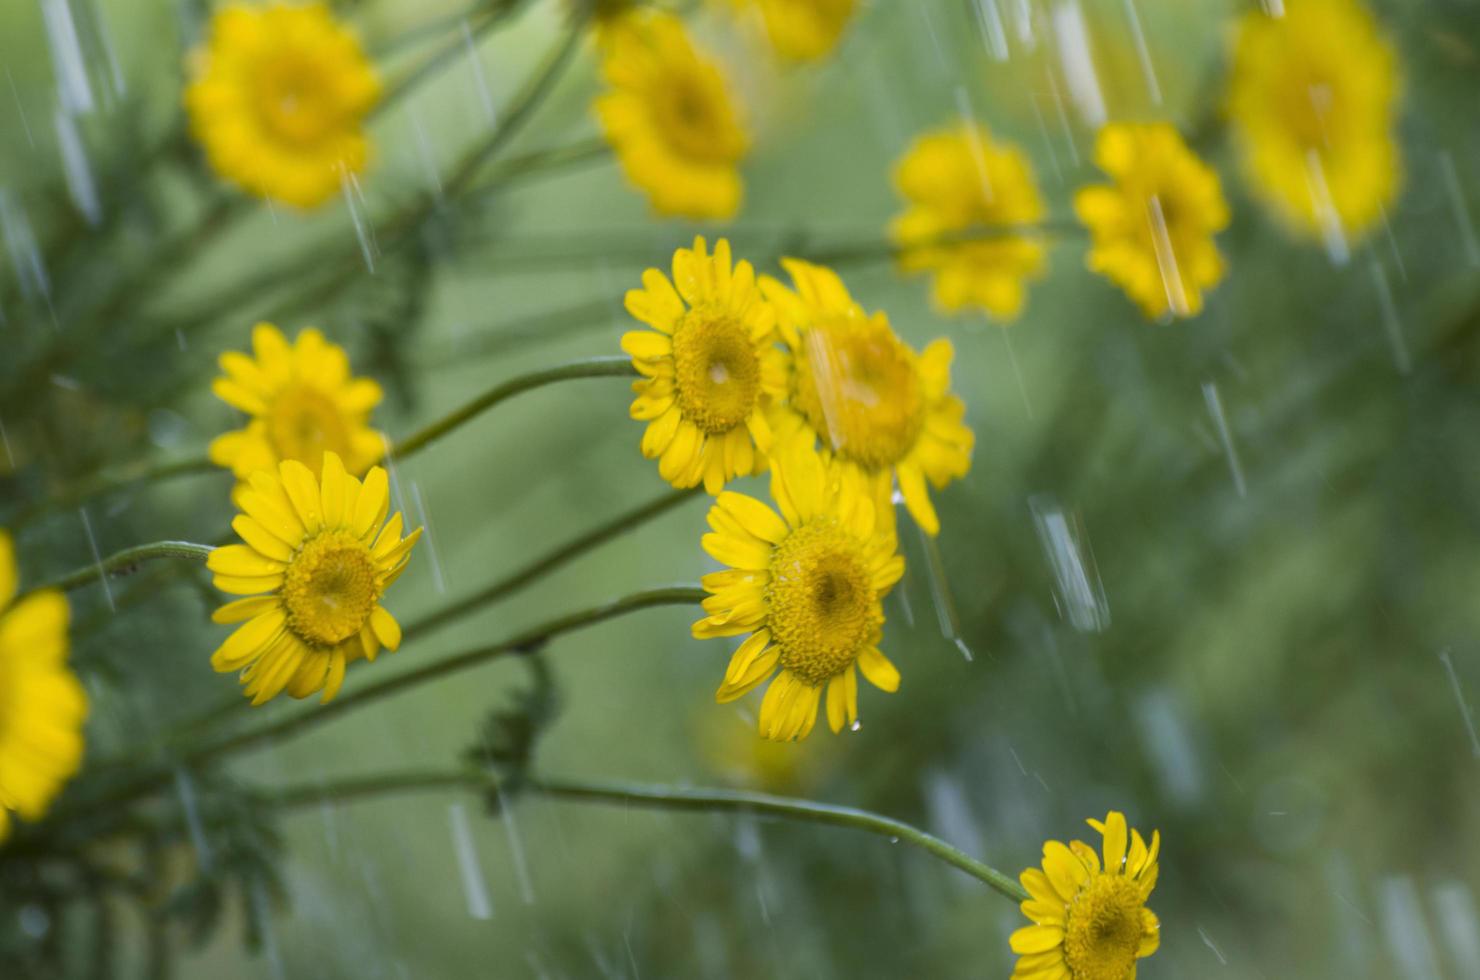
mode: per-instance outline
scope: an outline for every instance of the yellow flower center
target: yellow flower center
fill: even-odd
[[[1096,874],[1084,885],[1069,906],[1063,946],[1065,960],[1070,969],[1073,980],[1126,980],[1134,966],[1144,931],[1141,912],[1143,903],[1140,886],[1128,876],[1116,874]]]
[[[281,596],[288,612],[288,627],[307,643],[319,646],[333,646],[351,638],[364,626],[381,594],[376,568],[370,551],[361,541],[345,531],[325,531],[308,541],[289,561]]]
[[[796,528],[776,548],[770,563],[770,581],[766,591],[769,630],[780,649],[780,664],[808,684],[817,686],[851,666],[863,650],[877,641],[883,618],[872,587],[868,559],[860,544],[833,519],[826,518]]]
[[[702,162],[727,163],[735,157],[734,138],[735,125],[726,105],[698,73],[672,75],[654,95],[654,111],[657,127],[669,144],[679,155]]]
[[[271,403],[265,420],[268,438],[280,459],[295,459],[305,463],[317,476],[321,468],[324,451],[329,450],[346,459],[353,456],[349,431],[342,413],[331,397],[319,390],[303,385],[295,385],[280,392]]]
[[[900,462],[914,447],[925,421],[923,390],[911,351],[896,337],[884,321],[875,319],[861,324],[856,321],[823,321],[803,333],[803,350],[796,359],[793,402],[832,451],[870,470],[882,470]]]
[[[673,335],[677,399],[682,415],[708,435],[723,434],[745,423],[754,410],[760,391],[760,362],[745,325],[727,312],[700,307],[689,311],[680,322]]]
[[[333,96],[332,85],[320,61],[289,52],[263,62],[254,86],[256,97],[255,110],[264,128],[285,142],[301,146],[316,144],[341,126],[342,114]]]

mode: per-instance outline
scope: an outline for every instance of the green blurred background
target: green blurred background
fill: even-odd
[[[1082,821],[1114,807],[1165,838],[1155,908],[1164,938],[1141,978],[1480,977],[1480,750],[1464,703],[1480,698],[1479,256],[1466,209],[1480,208],[1476,7],[1440,1],[1375,5],[1403,61],[1405,189],[1387,224],[1338,266],[1317,246],[1292,242],[1248,196],[1219,113],[1230,15],[1251,4],[1186,0],[1081,3],[1112,115],[1174,120],[1223,175],[1235,220],[1220,240],[1230,271],[1194,322],[1150,325],[1114,287],[1083,270],[1083,239],[1060,235],[1023,318],[1009,328],[932,314],[921,282],[902,282],[884,260],[841,269],[853,292],[916,345],[948,334],[977,447],[971,476],[936,495],[944,530],[932,549],[906,523],[907,576],[888,602],[885,647],[905,677],[899,694],[861,693],[862,730],[769,750],[753,734],[758,694],[730,707],[712,703],[731,647],[689,638],[690,609],[650,610],[560,639],[549,651],[565,710],[537,756],[548,774],[762,788],[867,808],[920,824],[1010,873],[1035,863],[1043,839],[1091,836]],[[470,796],[437,793],[307,809],[284,818],[286,895],[257,954],[244,954],[235,910],[201,947],[172,932],[184,977],[1008,977],[1013,904],[916,850],[842,829],[518,798],[501,820]],[[204,16],[198,3],[75,0],[97,108],[75,120],[101,199],[124,214],[109,248],[74,264],[51,296],[60,330],[93,289],[147,276],[148,292],[48,380],[0,413],[10,451],[4,506],[42,498],[95,468],[196,452],[236,417],[208,394],[217,353],[246,346],[253,321],[359,245],[342,201],[309,217],[258,207],[221,239],[160,271],[148,255],[217,193],[193,156],[138,162],[177,121],[181,55]],[[740,220],[703,229],[769,270],[779,248],[875,240],[898,207],[888,170],[916,134],[972,113],[1032,156],[1052,218],[1069,218],[1072,189],[1097,177],[1051,36],[1017,30],[1072,4],[876,0],[827,64],[779,67],[755,34],[706,9],[695,30],[725,62],[757,136]],[[401,436],[504,378],[573,357],[617,352],[623,292],[697,229],[652,219],[611,161],[600,159],[444,209],[416,241],[280,320],[285,331],[318,324],[390,392],[377,424]],[[623,381],[591,379],[522,396],[396,469],[398,501],[429,533],[387,603],[403,621],[461,596],[661,490],[655,466],[641,459]],[[207,664],[224,631],[205,620],[217,600],[203,573],[151,579],[114,615],[97,587],[73,594],[75,657],[91,691],[90,755],[110,755],[219,700],[233,683]],[[452,763],[528,674],[512,660],[451,677],[232,764],[232,775],[264,786]],[[522,12],[375,123],[378,157],[360,207],[374,217],[416,197],[490,121],[565,20],[561,4],[531,0]],[[698,548],[705,504],[696,499],[518,596],[350,674],[349,688],[645,585],[692,581],[715,566]],[[0,9],[0,185],[39,234],[76,218],[62,184],[56,76],[42,21],[46,0]],[[91,503],[86,515],[102,553],[161,538],[213,541],[230,515],[225,475],[185,478]],[[341,5],[392,71],[445,42],[458,28],[396,40],[464,8],[451,0],[366,0]],[[559,147],[594,135],[590,45],[514,148]],[[91,560],[82,517],[73,510],[28,527],[18,541],[25,576],[34,582]],[[295,273],[223,308],[211,304],[236,282],[301,255]],[[146,962],[135,913],[120,907],[119,960],[129,976]],[[0,328],[17,364],[44,318]],[[1163,103],[1152,99],[1129,12],[1140,21]]]

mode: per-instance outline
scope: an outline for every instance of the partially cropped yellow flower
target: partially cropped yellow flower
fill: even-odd
[[[191,55],[192,80],[184,95],[193,133],[204,149],[214,171],[249,193],[301,208],[311,208],[340,192],[344,178],[364,170],[371,150],[363,122],[381,94],[379,79],[354,35],[335,19],[325,3],[252,5],[234,2],[219,9],[212,19],[207,43]]]
[[[623,16],[604,28],[602,73],[609,89],[595,99],[593,109],[629,181],[645,192],[654,211],[663,216],[728,219],[739,211],[744,187],[737,167],[749,145],[724,78],[716,64],[694,47],[678,18],[668,13],[648,12]]]
[[[1149,124],[1110,124],[1102,128],[1096,143],[1095,162],[1115,183],[1082,188],[1074,197],[1075,212],[1092,233],[1093,243],[1087,258],[1088,267],[1119,285],[1150,318],[1195,316],[1203,309],[1203,292],[1221,280],[1225,267],[1213,236],[1228,225],[1230,216],[1217,174],[1188,148],[1172,124]]]
[[[717,494],[728,480],[763,470],[772,437],[766,416],[774,400],[786,395],[786,362],[775,346],[775,312],[761,295],[752,266],[745,260],[732,265],[729,242],[721,238],[710,256],[701,236],[692,248],[674,252],[672,282],[658,269],[648,269],[643,276],[644,288],[628,292],[625,305],[630,314],[653,329],[626,332],[620,344],[644,378],[635,383],[631,417],[649,422],[640,444],[644,457],[658,459],[660,475],[678,488],[693,487],[702,482],[708,492]]]
[[[245,694],[258,706],[286,690],[297,699],[322,691],[326,703],[340,690],[347,664],[362,657],[373,661],[382,646],[393,651],[400,645],[401,628],[380,603],[382,595],[404,569],[421,528],[402,538],[402,516],[398,512],[387,521],[389,493],[386,471],[376,466],[361,481],[347,474],[337,454],[325,452],[320,479],[298,460],[285,460],[274,471],[262,470],[252,475],[249,489],[236,495],[241,512],[232,523],[244,543],[215,549],[207,560],[217,589],[250,597],[230,602],[216,610],[212,619],[220,624],[243,623],[212,655],[212,667],[220,673],[240,672]]]
[[[906,273],[933,272],[932,298],[936,306],[951,314],[973,306],[1005,322],[1018,317],[1026,299],[1025,282],[1041,277],[1046,266],[1044,245],[1036,236],[1010,233],[1016,228],[1042,221],[1045,212],[1028,159],[1015,145],[994,142],[986,126],[968,123],[919,137],[894,169],[894,183],[909,205],[890,225],[891,239],[902,248],[899,265]]]
[[[754,498],[730,491],[721,494],[707,517],[713,532],[703,537],[703,549],[730,569],[706,575],[701,582],[711,594],[702,604],[708,616],[692,626],[696,638],[749,635],[734,653],[716,697],[721,704],[739,698],[778,672],[761,704],[759,730],[765,738],[782,741],[804,738],[812,730],[823,698],[830,728],[836,733],[857,719],[857,669],[874,685],[890,693],[899,688],[898,669],[878,650],[884,618],[881,600],[904,573],[904,559],[897,554],[893,522],[878,512],[871,497],[853,491],[813,450],[796,451],[772,470],[772,493],[781,515]]]
[[[1294,229],[1305,235],[1344,242],[1369,230],[1397,194],[1401,180],[1400,153],[1393,134],[1400,84],[1397,58],[1371,14],[1355,0],[1286,0],[1283,16],[1276,18],[1253,10],[1242,18],[1234,47],[1228,109],[1244,151],[1245,170],[1256,191]]]
[[[9,836],[12,812],[29,822],[41,819],[64,784],[78,771],[84,753],[83,724],[89,707],[82,687],[67,665],[69,608],[65,599],[56,589],[33,592],[12,606],[17,590],[17,571],[10,534],[0,530],[0,841]]]
[[[832,270],[792,258],[782,263],[791,276],[796,291],[767,276],[761,279],[762,290],[777,308],[779,331],[791,355],[789,400],[774,413],[777,445],[800,441],[819,445],[851,490],[868,496],[879,510],[881,523],[891,523],[895,479],[911,515],[931,536],[939,533],[939,521],[926,485],[940,489],[968,472],[975,436],[963,423],[965,404],[950,391],[950,365],[955,351],[948,340],[937,339],[918,355],[894,333],[884,312],[866,314]]]
[[[858,7],[858,0],[730,0],[736,8],[756,8],[762,17],[770,43],[780,57],[796,61],[813,61],[825,58],[834,51]]]
[[[1135,980],[1138,959],[1151,956],[1159,947],[1159,920],[1145,905],[1158,876],[1159,833],[1154,832],[1149,849],[1139,832],[1129,829],[1122,813],[1111,811],[1104,821],[1087,821],[1103,838],[1103,862],[1093,849],[1076,839],[1067,846],[1055,840],[1044,844],[1042,869],[1031,868],[1023,872],[1020,881],[1031,897],[1020,906],[1024,914],[1036,924],[1018,929],[1011,937],[1011,947],[1019,956],[1012,978],[1020,980]]]
[[[258,323],[251,336],[255,357],[234,351],[223,354],[218,362],[225,375],[214,380],[212,389],[220,399],[252,416],[246,427],[217,437],[208,447],[212,463],[230,468],[241,482],[260,470],[274,470],[280,461],[291,459],[307,465],[317,477],[326,450],[336,453],[352,475],[361,475],[384,454],[384,436],[367,425],[372,411],[382,398],[382,388],[373,380],[350,377],[347,353],[311,327],[300,332],[291,347],[280,330],[272,324]]]

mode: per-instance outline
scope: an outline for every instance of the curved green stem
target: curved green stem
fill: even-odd
[[[10,521],[11,529],[18,529],[51,512],[76,507],[95,497],[115,492],[139,484],[146,484],[182,476],[209,473],[216,469],[204,453],[198,456],[182,457],[97,473],[93,476],[46,498],[35,501],[16,512]]]
[[[1015,902],[1028,901],[1029,895],[1018,882],[944,840],[910,824],[865,810],[753,792],[606,781],[532,777],[520,787],[524,791],[559,800],[686,811],[748,813],[791,821],[849,828],[908,843],[966,873]],[[398,793],[459,789],[475,791],[497,789],[497,782],[490,774],[474,771],[391,773],[324,784],[290,787],[276,791],[267,799],[274,805],[286,809],[314,805],[327,801],[348,801]]]
[[[51,589],[69,591],[86,585],[110,575],[130,573],[144,562],[163,559],[179,559],[204,562],[214,549],[213,546],[180,541],[163,541],[127,548],[91,565],[80,569],[37,587],[36,591]]]

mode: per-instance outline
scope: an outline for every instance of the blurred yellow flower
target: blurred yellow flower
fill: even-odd
[[[741,697],[780,670],[761,703],[759,730],[765,738],[782,741],[804,738],[812,729],[823,697],[829,725],[835,733],[857,719],[857,667],[872,684],[890,693],[898,689],[899,671],[878,649],[884,618],[880,601],[903,574],[905,560],[897,554],[892,522],[878,513],[870,497],[852,491],[814,450],[798,446],[772,470],[772,494],[782,514],[753,498],[730,491],[721,494],[707,517],[713,532],[703,537],[703,549],[730,569],[706,575],[701,582],[711,594],[702,605],[709,615],[692,626],[696,638],[749,635],[734,653],[716,697],[721,704]]]
[[[1100,130],[1095,149],[1095,163],[1116,182],[1110,185],[1091,185],[1075,193],[1075,212],[1092,233],[1093,243],[1087,258],[1087,267],[1121,286],[1149,318],[1195,316],[1203,309],[1203,292],[1220,281],[1226,268],[1212,236],[1229,225],[1229,212],[1217,174],[1188,148],[1173,126],[1165,123],[1107,125]]]
[[[252,416],[246,428],[223,434],[212,441],[208,451],[213,464],[229,468],[243,482],[257,471],[274,469],[282,460],[293,459],[308,466],[317,477],[326,449],[338,455],[352,475],[361,475],[384,454],[384,436],[367,426],[372,410],[382,399],[381,387],[372,380],[350,377],[347,353],[311,327],[300,332],[291,347],[282,332],[272,324],[260,323],[253,328],[252,341],[255,357],[234,351],[222,354],[218,362],[225,375],[214,380],[212,390],[224,402]]]
[[[191,56],[192,81],[183,94],[193,133],[218,174],[250,193],[301,208],[313,208],[339,192],[345,174],[358,174],[367,164],[370,146],[362,123],[381,95],[380,82],[354,34],[335,20],[325,3],[250,5],[231,2],[212,17],[208,42]]]
[[[298,460],[284,460],[275,471],[260,470],[251,477],[250,488],[238,494],[239,514],[231,525],[245,543],[215,549],[207,561],[218,589],[245,597],[217,608],[212,618],[219,624],[244,623],[212,654],[212,667],[222,673],[240,671],[246,695],[258,706],[286,690],[297,699],[322,691],[326,703],[339,691],[347,664],[361,657],[373,661],[382,646],[394,651],[400,645],[401,627],[379,603],[383,593],[404,570],[421,528],[402,538],[402,516],[398,512],[387,521],[389,493],[386,471],[376,466],[361,481],[348,474],[336,453],[325,452],[320,479]]]
[[[730,0],[739,9],[754,8],[760,13],[771,45],[781,57],[796,61],[813,61],[823,59],[834,51],[857,8],[858,0]]]
[[[720,238],[711,257],[701,236],[692,248],[674,252],[672,282],[658,269],[648,269],[643,276],[644,288],[627,292],[627,312],[653,329],[626,332],[620,343],[644,378],[635,382],[631,417],[649,422],[640,445],[644,457],[658,459],[660,475],[676,487],[692,487],[702,482],[709,493],[717,494],[728,480],[764,470],[771,435],[766,415],[772,400],[786,395],[786,363],[775,345],[775,312],[761,295],[752,266],[745,260],[732,265],[729,241]]]
[[[733,217],[740,208],[744,188],[737,166],[749,146],[720,68],[693,46],[679,18],[667,13],[648,12],[626,15],[609,24],[602,33],[602,74],[610,88],[595,99],[593,109],[629,180],[646,194],[653,209],[660,215],[720,219]]]
[[[1016,319],[1025,304],[1025,281],[1042,276],[1046,265],[1044,245],[1034,236],[1009,233],[1042,220],[1045,212],[1028,159],[1016,146],[994,142],[986,126],[970,123],[920,136],[895,167],[894,183],[909,205],[890,225],[890,238],[902,248],[899,265],[905,273],[934,272],[932,297],[937,308],[953,313],[974,306],[1003,321]]]
[[[1011,937],[1012,950],[1019,955],[1012,980],[1134,980],[1137,959],[1151,956],[1159,947],[1159,920],[1145,905],[1158,876],[1159,833],[1154,833],[1149,849],[1138,831],[1128,830],[1123,814],[1111,811],[1104,821],[1087,821],[1103,838],[1103,864],[1093,848],[1077,840],[1067,845],[1054,840],[1045,843],[1042,867],[1023,871],[1020,881],[1031,897],[1021,905],[1022,912],[1036,924],[1018,929]]]
[[[975,436],[963,423],[965,404],[950,392],[950,365],[955,351],[948,340],[938,338],[919,355],[895,335],[884,312],[866,314],[832,270],[793,258],[782,263],[791,276],[795,292],[771,277],[762,277],[761,289],[777,308],[779,332],[789,350],[791,387],[788,401],[777,409],[773,426],[778,446],[799,440],[809,445],[819,443],[851,491],[869,496],[879,513],[880,522],[892,524],[892,497],[895,478],[911,516],[931,535],[939,533],[939,521],[927,489],[927,482],[939,489],[968,472]]]
[[[1252,10],[1242,18],[1233,51],[1228,111],[1243,148],[1245,171],[1258,194],[1297,232],[1322,238],[1337,248],[1368,231],[1396,196],[1401,180],[1400,152],[1393,134],[1400,83],[1397,59],[1371,14],[1355,0],[1287,0],[1283,16],[1276,18]]]
[[[80,767],[84,746],[82,728],[89,707],[82,685],[67,666],[69,606],[61,593],[52,589],[34,592],[14,605],[18,579],[12,540],[8,533],[0,529],[0,698],[0,841],[9,836],[12,811],[30,822],[41,819],[64,784]]]

